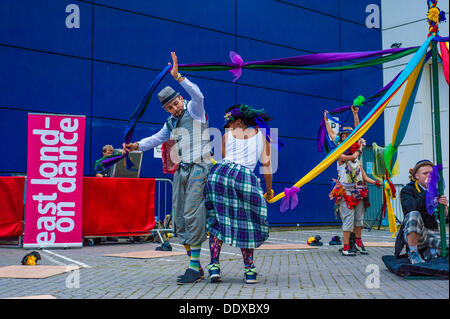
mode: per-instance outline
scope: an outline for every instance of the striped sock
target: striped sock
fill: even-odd
[[[201,245],[195,246],[191,245],[190,248],[190,259],[189,268],[194,270],[196,271],[200,271],[201,266],[200,265],[200,257]]]
[[[191,254],[191,246],[189,245],[184,245],[184,247],[186,251],[187,255],[189,258],[190,260]]]

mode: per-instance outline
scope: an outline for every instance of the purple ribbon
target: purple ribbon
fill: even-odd
[[[284,212],[289,209],[289,205],[291,210],[295,208],[297,206],[298,202],[298,198],[297,193],[298,193],[300,189],[294,186],[290,188],[284,188],[285,197],[282,200],[280,207],[280,212]]]
[[[237,65],[237,68],[229,70],[232,74],[233,74],[234,78],[232,82],[234,82],[238,80],[242,74],[242,67],[244,63],[243,60],[240,55],[233,51],[230,51],[229,55],[232,62]]]
[[[322,53],[318,53],[292,57],[268,60],[259,61],[255,61],[244,63],[244,65],[253,64],[251,65],[266,64],[285,65],[289,66],[293,65],[300,66],[305,66],[323,64],[333,63],[356,59],[365,58],[404,51],[416,47],[409,47],[407,48],[394,48],[385,50],[371,51],[349,52]]]
[[[443,169],[442,163],[434,166],[432,170],[429,174],[427,184],[426,201],[426,205],[428,213],[432,216],[439,203],[438,202],[439,196],[440,196],[438,188],[438,183],[440,179],[440,176],[439,171]]]
[[[319,127],[317,141],[317,151],[321,154],[324,150],[324,145],[327,141],[326,140],[327,135],[326,128],[326,124],[322,116],[321,122]],[[380,96],[389,89],[400,75],[402,71],[401,71],[385,86],[379,90],[371,97],[366,100],[364,103],[365,105]],[[347,106],[342,106],[328,112],[329,114],[334,115],[345,112],[351,110],[352,104]],[[429,58],[427,54],[427,59]]]

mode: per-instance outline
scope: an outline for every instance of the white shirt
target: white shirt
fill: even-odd
[[[238,139],[233,136],[232,132],[228,132],[227,135],[225,147],[225,156],[224,160],[226,160],[245,166],[253,171],[261,157],[264,145],[264,140],[262,134],[259,129],[258,132],[255,136],[247,139]]]
[[[204,97],[197,85],[190,81],[185,77],[183,81],[178,83],[186,90],[192,100],[185,102],[185,107],[194,120],[198,120],[205,124],[206,120],[206,116],[204,106]],[[170,131],[166,123],[165,123],[162,129],[150,137],[144,138],[139,141],[139,150],[146,151],[155,147],[169,140],[170,138]],[[172,120],[175,128],[177,122],[179,119],[175,117],[171,116],[170,120]]]
[[[337,160],[338,179],[341,184],[345,187],[347,186],[348,187],[353,186],[359,181],[363,181],[363,179],[361,171],[359,171],[358,175],[354,177],[354,182],[351,182],[351,181],[348,176],[350,172],[347,170],[353,167],[354,169],[359,168],[360,170],[360,163],[359,159],[356,159],[358,160],[342,162],[344,163],[341,166]]]

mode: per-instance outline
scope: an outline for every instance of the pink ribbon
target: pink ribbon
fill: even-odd
[[[237,65],[237,68],[229,70],[232,74],[233,74],[234,78],[232,82],[234,82],[239,79],[242,74],[242,66],[244,62],[240,55],[233,51],[230,51],[229,55],[232,62]]]
[[[291,210],[295,208],[297,206],[298,202],[298,198],[297,193],[298,193],[300,189],[294,186],[290,188],[284,188],[285,197],[282,200],[282,202],[280,206],[280,212],[284,212],[289,209],[289,205],[290,203],[290,208]]]

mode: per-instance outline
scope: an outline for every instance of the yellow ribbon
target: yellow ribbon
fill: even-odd
[[[339,156],[343,153],[363,136],[383,112],[387,105],[394,96],[407,80],[407,78],[399,87],[382,105],[362,127],[358,131],[354,132],[354,135],[349,137],[342,142],[340,148],[334,151],[326,158],[307,174],[294,185],[294,186],[299,188],[303,185],[309,182],[320,174],[328,167],[337,160]],[[272,204],[285,196],[284,191],[267,202]]]
[[[393,200],[397,198],[393,195],[390,185],[387,181],[384,181],[384,183],[383,188],[386,200],[388,218],[389,226],[389,230],[392,234],[392,237],[395,237],[397,231],[397,227],[395,218],[395,214],[393,208],[391,204],[391,199]]]
[[[402,101],[402,107],[401,114],[402,114],[413,89],[419,73],[424,62],[425,56],[409,76],[372,116],[354,135],[349,137],[343,141],[340,149],[333,152],[295,184],[294,186],[299,188],[313,179],[320,174],[335,161],[336,161],[341,154],[362,137],[384,111],[387,105],[404,84],[408,81],[408,86],[405,90],[404,96],[407,96]],[[394,131],[393,136],[396,136],[400,125],[401,117],[397,117],[394,127]],[[267,203],[274,203],[285,196],[284,191],[271,199]]]
[[[392,144],[397,147],[400,141],[396,141],[398,133],[403,117],[406,107],[416,83],[424,62],[426,56],[424,56],[421,61],[416,67],[409,77],[401,100],[400,105],[398,109],[395,121],[394,126],[392,138]],[[390,167],[392,163],[385,163]]]

